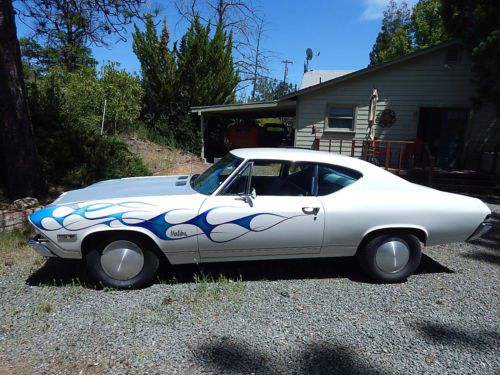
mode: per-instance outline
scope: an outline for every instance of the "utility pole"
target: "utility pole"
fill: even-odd
[[[282,64],[285,64],[284,71],[284,80],[283,78],[284,85],[286,85],[288,73],[288,64],[293,64],[293,61],[291,61],[284,59],[286,60],[281,61]]]

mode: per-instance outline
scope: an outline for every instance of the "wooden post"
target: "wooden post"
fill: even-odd
[[[387,142],[385,160],[385,170],[388,170],[389,166],[390,156],[391,142]]]
[[[351,143],[351,157],[354,157],[355,144],[355,140],[353,139]]]
[[[400,148],[399,151],[399,160],[397,174],[398,175],[400,174],[402,162],[403,156],[406,146],[406,145],[407,144],[403,143]]]

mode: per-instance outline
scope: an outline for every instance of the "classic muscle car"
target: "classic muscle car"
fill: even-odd
[[[128,178],[98,182],[86,188],[64,193],[50,205],[32,214],[29,218],[37,233],[29,244],[43,256],[84,259],[92,277],[104,285],[119,288],[135,288],[147,286],[154,278],[162,257],[171,265],[186,263],[296,258],[341,257],[356,256],[368,275],[381,282],[403,281],[416,270],[420,262],[422,245],[433,245],[461,241],[478,237],[492,226],[487,220],[491,212],[485,204],[478,199],[439,191],[411,183],[364,161],[324,152],[294,149],[260,149],[235,149],[200,175]]]

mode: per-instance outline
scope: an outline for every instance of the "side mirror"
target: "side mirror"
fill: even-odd
[[[257,198],[256,197],[256,192],[255,188],[252,188],[251,192],[247,195],[240,195],[236,198],[235,199],[243,201],[251,206],[253,206],[253,199]]]

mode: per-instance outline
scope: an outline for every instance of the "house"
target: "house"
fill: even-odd
[[[471,169],[490,168],[493,157],[500,143],[500,128],[499,119],[493,107],[488,105],[478,108],[472,107],[471,98],[474,94],[470,58],[459,42],[451,41],[410,54],[379,65],[351,72],[334,71],[329,74],[324,71],[305,73],[302,88],[275,101],[216,106],[196,107],[191,110],[200,116],[206,152],[211,147],[208,136],[214,124],[235,119],[254,119],[276,117],[292,117],[295,130],[294,146],[304,148],[315,148],[360,157],[366,156],[367,145],[372,149],[373,154],[381,157],[382,163],[407,162],[409,154],[414,152],[416,146],[422,145],[437,166],[446,169]],[[370,98],[375,87],[378,97],[373,125],[369,127]]]

